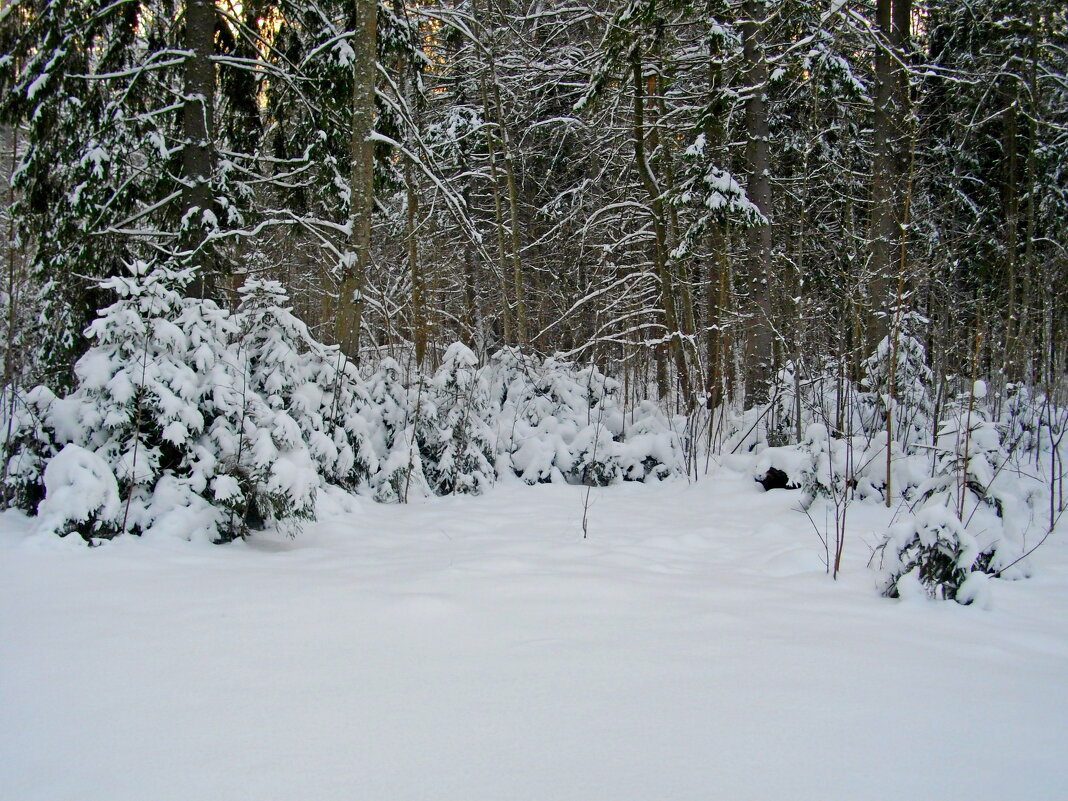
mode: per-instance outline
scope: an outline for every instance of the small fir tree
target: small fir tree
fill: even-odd
[[[432,382],[433,407],[436,412],[436,421],[432,429],[426,429],[431,435],[423,444],[426,461],[426,472],[432,488],[439,495],[458,493],[478,494],[486,490],[495,480],[493,431],[488,423],[490,408],[489,386],[477,367],[477,358],[469,348],[461,343],[454,343],[446,351],[443,361]]]

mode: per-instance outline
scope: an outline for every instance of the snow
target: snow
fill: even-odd
[[[345,68],[349,67],[355,62],[356,58],[354,50],[348,42],[344,40],[340,40],[333,48],[337,66],[340,68]]]
[[[105,521],[117,520],[120,507],[117,481],[108,464],[97,454],[69,443],[50,460],[44,470],[44,480],[46,495],[38,510],[37,529],[46,535],[65,535],[72,530],[71,524],[85,524],[97,517]]]
[[[590,492],[589,539],[582,539],[584,487],[508,480],[480,496],[448,497],[405,505],[377,504],[329,489],[318,494],[319,520],[294,539],[266,532],[225,547],[167,537],[120,537],[94,548],[34,532],[32,521],[9,511],[0,520],[0,800],[228,799],[612,799],[872,799],[928,797],[983,799],[1064,797],[1068,782],[1062,735],[1068,714],[1068,553],[1063,528],[1033,555],[1034,578],[1012,582],[982,578],[961,588],[978,602],[968,606],[927,600],[920,588],[896,601],[880,598],[867,560],[893,512],[876,503],[853,503],[842,575],[835,583],[823,571],[822,549],[792,491],[764,492],[751,478],[753,456],[735,457],[703,481],[615,485]]]
[[[51,75],[48,71],[43,72],[28,85],[26,92],[26,98],[32,102],[39,91],[46,86]]]

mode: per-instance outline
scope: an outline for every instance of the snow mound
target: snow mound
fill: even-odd
[[[45,498],[40,504],[36,529],[37,533],[64,536],[71,533],[77,533],[87,540],[110,533],[119,524],[120,500],[116,478],[108,464],[98,455],[77,445],[68,444],[50,460],[44,470]]]

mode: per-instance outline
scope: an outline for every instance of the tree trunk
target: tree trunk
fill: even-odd
[[[890,46],[893,7],[892,0],[876,0],[876,26],[878,37],[875,46],[874,78],[875,82],[873,132],[871,208],[871,221],[869,237],[869,267],[873,312],[880,310],[889,294],[890,266],[894,228],[891,185],[891,158],[893,98],[892,85],[893,78],[892,57]],[[888,330],[885,323],[879,324],[873,315],[871,322],[871,346]]]
[[[494,55],[494,46],[491,38],[487,37],[484,47],[489,72],[490,86],[483,78],[482,87],[484,113],[489,122],[492,102],[492,114],[497,130],[504,172],[506,198],[508,206],[508,225],[507,236],[509,263],[511,269],[512,293],[515,302],[514,331],[516,342],[521,345],[529,344],[529,318],[527,305],[518,208],[518,183],[516,178],[514,149],[509,138]],[[497,182],[494,143],[490,141],[491,174],[493,178],[495,203],[497,207],[499,245],[505,238],[503,228],[503,215],[499,207],[502,202]],[[480,14],[477,2],[473,7],[476,15]],[[487,17],[492,7],[487,2]],[[487,129],[487,136],[492,139],[493,133]]]
[[[179,244],[187,263],[199,267],[189,291],[193,295],[201,298],[215,294],[216,277],[203,247],[210,225],[205,214],[213,211],[211,180],[213,165],[212,121],[215,92],[215,66],[212,60],[214,49],[215,9],[212,0],[188,0],[185,11],[185,45],[190,54],[186,60],[184,74],[183,139],[182,161],[184,222]]]
[[[877,0],[876,5],[875,87],[873,131],[873,146],[869,267],[873,312],[886,311],[893,291],[893,277],[896,271],[899,237],[904,237],[903,222],[904,183],[909,159],[907,116],[910,104],[908,71],[905,66],[911,31],[912,0]],[[880,317],[873,314],[869,321],[869,350],[889,331],[888,313]]]
[[[349,220],[348,247],[343,260],[338,304],[337,339],[344,354],[358,363],[363,312],[365,307],[364,293],[370,258],[371,229],[374,194],[373,174],[374,148],[371,138],[374,125],[377,23],[377,3],[373,0],[356,0],[352,42],[354,54],[351,111],[350,168],[349,173],[351,192]]]
[[[481,348],[485,343],[486,332],[484,331],[478,302],[479,292],[479,285],[476,274],[476,254],[474,244],[470,237],[465,237],[463,247],[463,285],[464,307],[463,325],[472,343]],[[466,176],[462,185],[461,194],[464,208],[471,209],[471,178]],[[469,175],[466,151],[462,151],[460,158],[460,170],[465,176]],[[501,315],[505,325],[505,334],[508,330],[506,312]],[[502,244],[499,238],[498,245]]]
[[[504,342],[509,345],[514,344],[511,307],[507,281],[505,275],[509,239],[505,227],[502,196],[496,152],[496,144],[491,126],[485,127],[491,189],[494,205],[494,215],[498,257],[498,275],[500,279],[502,295],[501,319]],[[488,114],[490,110],[489,94],[484,77],[481,82],[481,91],[484,113]]]
[[[405,160],[406,213],[406,228],[413,314],[412,327],[412,338],[414,346],[416,365],[421,366],[425,356],[427,341],[427,329],[424,294],[424,281],[419,262],[418,240],[416,227],[419,208],[418,195],[414,186],[410,159]]]
[[[668,248],[665,212],[662,194],[648,161],[645,145],[644,96],[645,84],[641,51],[636,47],[632,55],[633,106],[633,143],[636,166],[649,199],[655,236],[654,251],[654,262],[661,285],[661,295],[665,329],[669,338],[669,347],[677,370],[681,395],[688,408],[692,403],[688,372],[678,319],[673,279],[668,266]],[[658,380],[661,375],[658,362]]]
[[[1027,354],[1020,378],[1030,383],[1036,380],[1035,359],[1031,354],[1033,350],[1031,311],[1033,305],[1032,286],[1035,268],[1034,257],[1034,243],[1036,235],[1036,197],[1038,193],[1036,169],[1036,147],[1033,141],[1026,152],[1024,183],[1026,192],[1024,249],[1020,282],[1020,319],[1018,323],[1018,337],[1023,351]],[[1030,23],[1029,36],[1028,95],[1028,113],[1036,128],[1039,117],[1040,90],[1037,78],[1038,56],[1038,32],[1039,24],[1037,8],[1033,8]]]
[[[696,328],[696,321],[690,271],[684,261],[670,258],[670,253],[680,239],[680,228],[677,209],[670,203],[665,204],[667,229],[666,248],[668,267],[676,284],[678,316],[680,320],[681,327],[688,339],[683,345],[684,349],[690,344]],[[665,97],[667,90],[666,82],[663,76],[658,76],[655,81],[650,80],[650,85],[657,89],[656,100],[657,115],[651,124],[652,134],[651,141],[655,149],[659,151],[659,160],[663,167],[662,172],[664,183],[662,189],[663,196],[671,198],[676,186],[674,162],[671,147],[670,136],[661,138],[659,121],[667,116]]]
[[[764,51],[765,3],[750,1],[745,5],[746,19],[742,22],[743,56],[745,64],[744,78],[747,95],[745,110],[747,141],[748,194],[750,199],[767,218],[771,217],[771,192],[769,172],[769,129],[765,94],[768,74]],[[746,391],[750,400],[766,391],[770,376],[770,362],[773,357],[771,318],[773,305],[771,295],[775,278],[771,261],[772,233],[770,223],[750,228],[747,233],[747,275],[749,287],[755,298],[755,307],[746,344]]]
[[[516,335],[520,345],[529,345],[529,322],[525,291],[518,212],[518,191],[514,166],[514,158],[507,141],[506,135],[502,127],[502,141],[505,147],[504,157],[505,171],[508,193],[513,285],[514,296],[516,300]],[[498,106],[498,118],[501,118],[499,94],[496,90]]]
[[[725,329],[726,313],[729,300],[729,242],[726,222],[715,221],[709,226],[707,237],[708,262],[705,279],[705,359],[706,363],[705,386],[707,408],[714,409],[723,401],[726,384],[729,346]],[[704,115],[703,132],[705,136],[708,157],[712,162],[727,163],[725,143],[725,114],[720,108],[713,112],[710,108]],[[708,63],[708,84],[713,102],[722,96],[725,81],[720,63],[714,57]]]

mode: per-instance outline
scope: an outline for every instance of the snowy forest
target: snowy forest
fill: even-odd
[[[0,801],[242,798],[640,801],[724,798],[866,798],[1068,798],[1063,738],[1068,686],[1068,7],[1052,0],[0,0],[0,789]]]
[[[899,574],[919,565],[929,592],[953,598],[968,573],[997,574],[1020,560],[1022,544],[1004,535],[1010,500],[1035,511],[1035,493],[1015,487],[1023,463],[1048,497],[1047,530],[1064,509],[1062,455],[1068,354],[1068,13],[1057,1],[981,2],[610,2],[603,5],[199,0],[74,3],[16,0],[0,16],[4,189],[3,501],[39,515],[46,530],[93,539],[185,528],[217,542],[315,517],[316,493],[327,484],[390,502],[484,490],[503,476],[597,486],[701,474],[715,454],[759,453],[754,478],[832,501],[836,525],[819,527],[828,571],[837,575],[846,506],[857,498],[910,505],[912,534],[890,536]],[[995,516],[978,545],[966,527],[984,509]]]

